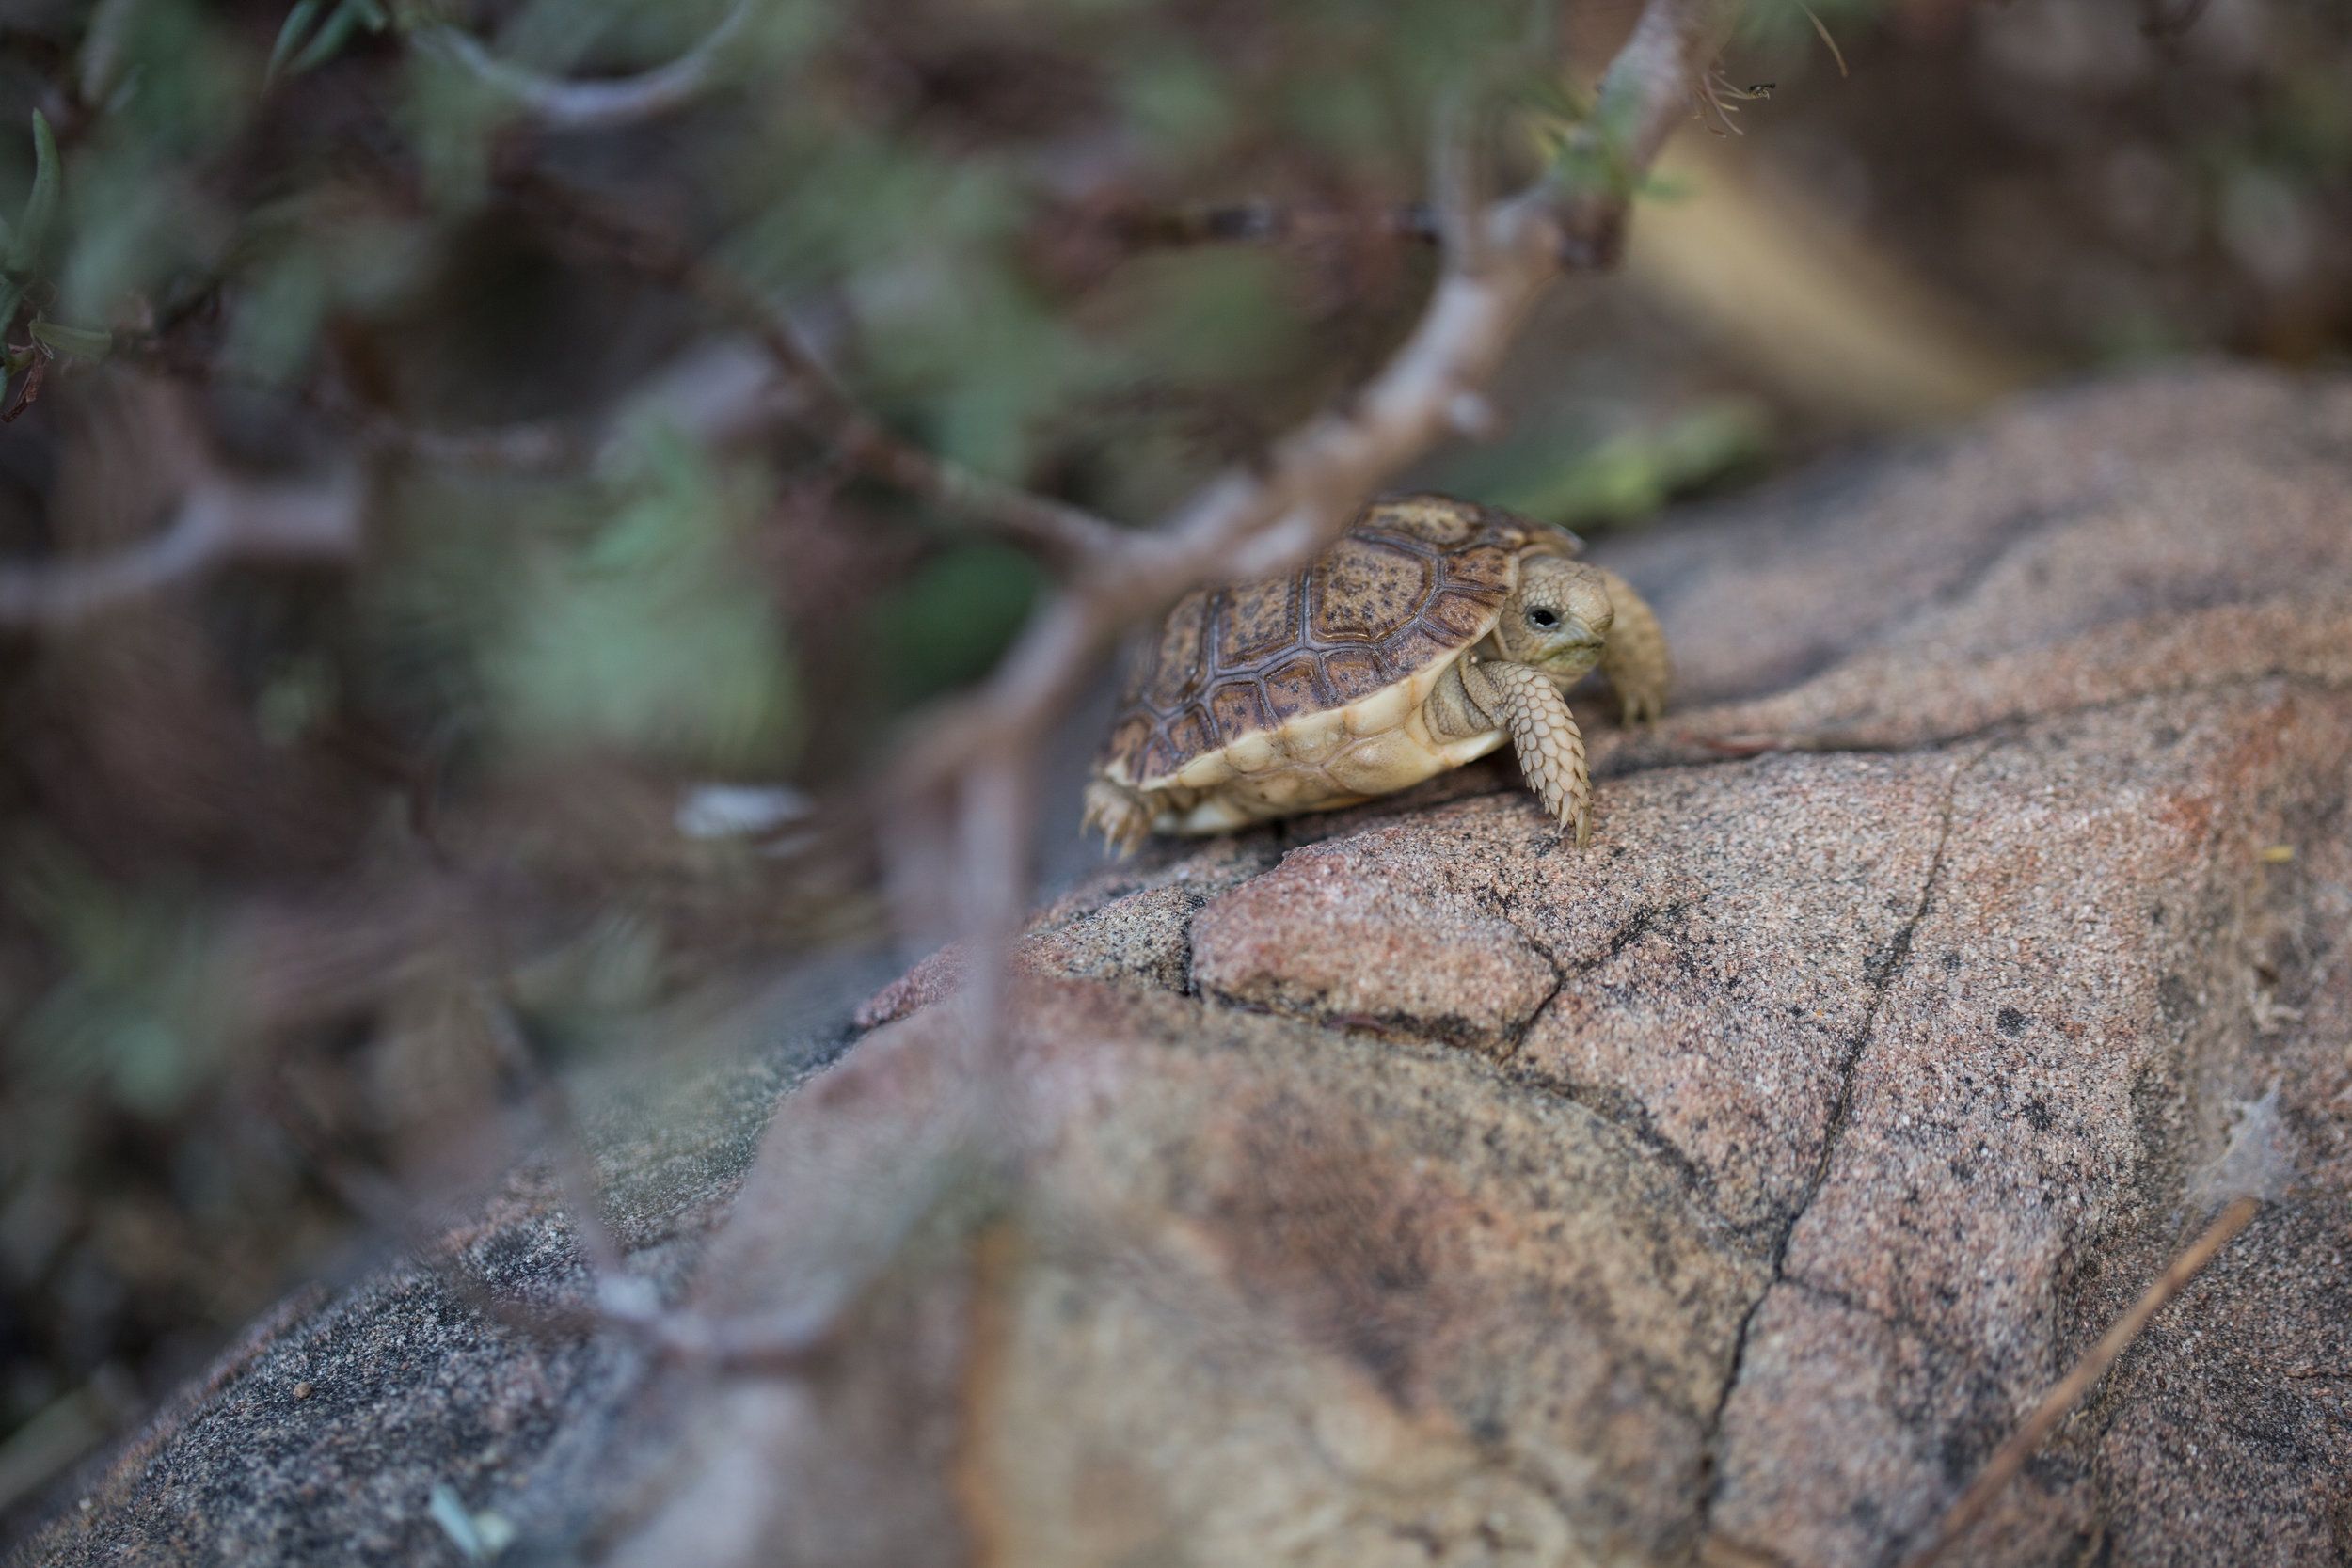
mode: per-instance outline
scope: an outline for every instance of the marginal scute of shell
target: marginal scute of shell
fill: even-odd
[[[1498,728],[1471,737],[1434,743],[1434,749],[1442,759],[1445,768],[1459,767],[1493,752],[1501,746],[1506,737],[1506,732]]]
[[[1274,737],[1263,732],[1257,732],[1238,737],[1225,749],[1225,758],[1232,768],[1242,774],[1251,774],[1262,770],[1276,761],[1277,753]]]
[[[1224,750],[1207,752],[1189,761],[1175,774],[1175,783],[1184,787],[1196,789],[1209,789],[1235,776],[1235,769],[1228,761]]]
[[[1287,756],[1296,762],[1311,765],[1321,762],[1341,741],[1345,733],[1344,710],[1329,710],[1300,715],[1282,725],[1277,737]]]
[[[1414,680],[1407,680],[1392,684],[1346,706],[1341,711],[1346,729],[1351,735],[1367,736],[1395,729],[1419,700]]]
[[[1326,766],[1329,775],[1347,790],[1367,795],[1382,794],[1411,784],[1438,770],[1441,764],[1408,728],[1398,728],[1362,741]]]
[[[1212,834],[1247,827],[1255,819],[1232,801],[1219,798],[1210,798],[1183,812],[1163,814],[1156,826],[1160,832],[1200,835]]]

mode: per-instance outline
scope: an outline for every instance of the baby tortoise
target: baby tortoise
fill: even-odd
[[[1575,536],[1491,509],[1428,494],[1375,501],[1340,539],[1296,573],[1189,594],[1176,605],[1131,669],[1118,717],[1086,794],[1086,824],[1123,854],[1152,832],[1204,835],[1300,812],[1337,808],[1408,786],[1493,751],[1508,734],[1530,787],[1581,847],[1590,837],[1590,785],[1581,735],[1562,694],[1596,666],[1610,682],[1629,723],[1659,714],[1672,676],[1663,633],[1651,608],[1616,574],[1572,559]]]

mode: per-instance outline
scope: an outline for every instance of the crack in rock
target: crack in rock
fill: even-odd
[[[1776,1287],[1790,1280],[1786,1272],[1787,1254],[1796,1230],[1824,1187],[1851,1113],[1863,1062],[1886,999],[1911,954],[1915,932],[1930,911],[1944,868],[1956,816],[1958,791],[1966,775],[1995,749],[1989,744],[1956,764],[1947,781],[1936,841],[1913,911],[1898,932],[1864,966],[1873,992],[1850,1049],[1838,1070],[1838,1087],[1815,1164],[1799,1201],[1772,1243],[1769,1279],[1741,1314],[1723,1385],[1706,1423],[1704,1444],[1708,1480],[1699,1504],[1699,1526],[1703,1536],[1709,1531],[1722,1481],[1720,1446],[1724,1418],[1743,1371],[1756,1320]]]

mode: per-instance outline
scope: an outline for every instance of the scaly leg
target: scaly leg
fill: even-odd
[[[1082,831],[1101,832],[1107,851],[1123,860],[1149,836],[1155,814],[1145,795],[1100,777],[1089,782],[1085,792]]]
[[[1613,607],[1613,620],[1598,667],[1618,698],[1624,721],[1629,725],[1660,717],[1672,681],[1672,666],[1662,628],[1653,610],[1625,579],[1605,568],[1592,567],[1604,580]]]
[[[1591,833],[1591,788],[1581,733],[1551,677],[1533,666],[1490,660],[1465,669],[1464,679],[1470,697],[1510,733],[1523,774],[1547,814],[1561,822],[1564,831],[1573,825],[1578,847],[1588,845]]]

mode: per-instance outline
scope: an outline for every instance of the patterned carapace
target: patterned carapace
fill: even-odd
[[[1192,593],[1171,610],[1157,639],[1141,648],[1130,670],[1104,759],[1125,761],[1127,776],[1138,784],[1166,779],[1193,759],[1301,715],[1341,708],[1472,645],[1491,626],[1515,579],[1516,560],[1532,540],[1528,527],[1497,511],[1406,503],[1377,509],[1378,523],[1359,523],[1306,566],[1287,576]]]

